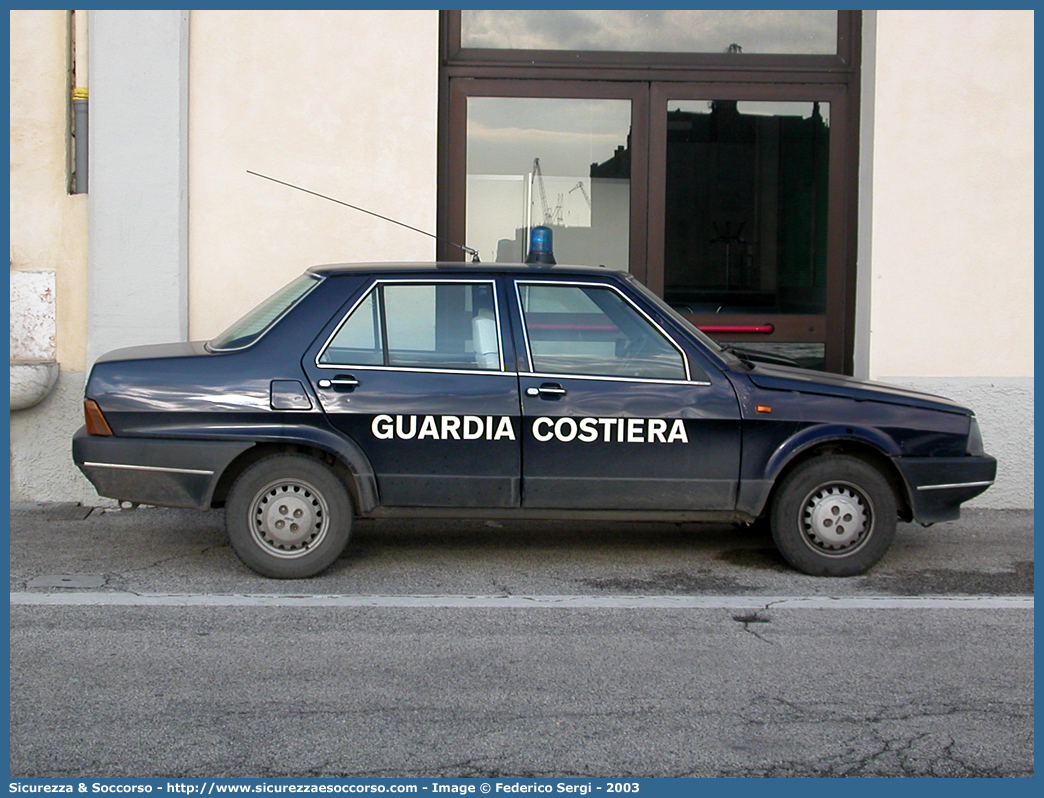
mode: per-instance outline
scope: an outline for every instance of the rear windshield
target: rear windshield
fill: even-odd
[[[281,289],[241,318],[230,327],[207,344],[207,348],[213,351],[224,351],[244,348],[254,343],[288,311],[319,283],[320,279],[316,275],[305,273]]]

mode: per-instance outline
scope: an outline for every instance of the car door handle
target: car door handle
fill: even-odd
[[[538,387],[530,387],[526,389],[526,395],[535,397],[539,396],[543,398],[558,398],[567,394],[567,391],[558,384],[546,383]]]
[[[353,375],[338,375],[330,379],[319,379],[318,386],[323,389],[328,389],[332,388],[350,391],[357,387],[360,383]]]

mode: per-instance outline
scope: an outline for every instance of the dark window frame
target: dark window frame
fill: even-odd
[[[832,140],[830,177],[831,211],[828,245],[831,254],[826,313],[821,316],[779,317],[778,332],[795,341],[815,339],[826,343],[826,370],[851,374],[854,366],[858,152],[861,44],[861,11],[841,11],[838,15],[838,42],[836,55],[681,53],[481,49],[460,47],[461,11],[440,11],[440,46],[437,226],[442,240],[463,241],[465,234],[463,199],[466,195],[466,105],[468,96],[619,98],[632,101],[632,150],[630,255],[633,275],[662,294],[662,236],[649,221],[658,212],[656,191],[663,177],[654,145],[660,122],[651,117],[655,104],[675,82],[682,92],[719,93],[717,98],[831,100],[840,112],[831,111]],[[462,252],[440,241],[436,250],[440,260],[462,260]],[[720,336],[727,341],[764,341],[764,335],[739,333]],[[721,324],[749,324],[749,318],[719,318]],[[688,317],[697,324],[708,320]]]

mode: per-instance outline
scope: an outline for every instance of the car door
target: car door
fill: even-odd
[[[520,409],[516,373],[506,371],[502,299],[497,279],[382,279],[375,279],[331,331],[306,354],[303,364],[331,424],[363,448],[375,472],[381,505],[392,507],[519,507],[520,497]]]
[[[735,508],[740,456],[739,407],[733,389],[721,373],[702,369],[648,312],[614,282],[517,279],[512,297],[523,348],[519,379],[522,407],[523,507],[538,508],[630,510],[729,510]]]

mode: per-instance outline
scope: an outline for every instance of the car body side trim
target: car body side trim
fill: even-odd
[[[566,373],[521,372],[516,376],[523,377],[545,379],[589,380],[598,381],[656,384],[680,386],[712,386],[710,381],[679,380],[623,377],[604,375],[593,375]]]
[[[207,476],[212,475],[216,472],[210,470],[181,468],[110,463],[94,462],[83,462],[83,466],[129,470],[155,472],[164,472],[186,474],[205,475]]]
[[[317,364],[316,368],[323,369],[345,371],[378,371],[452,374],[494,376],[509,376],[518,378],[519,374],[515,372],[496,370],[433,368],[397,366],[362,365],[353,365],[345,364],[341,365],[323,364]]]
[[[941,484],[918,486],[916,489],[920,491],[926,491],[976,487],[988,487],[995,483],[991,480],[986,481],[981,481]]]

